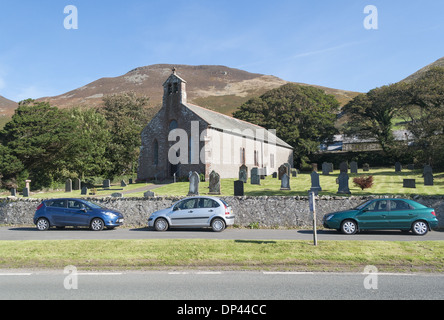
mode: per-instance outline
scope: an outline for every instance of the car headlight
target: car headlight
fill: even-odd
[[[111,212],[104,212],[104,214],[111,218],[117,217],[117,215],[115,213]]]

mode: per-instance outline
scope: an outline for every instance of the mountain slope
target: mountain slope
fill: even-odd
[[[436,61],[419,70],[411,75],[405,79],[400,82],[411,82],[419,78],[420,77],[430,69],[434,67],[444,67],[444,56]]]
[[[187,89],[188,101],[210,109],[216,110],[222,113],[230,114],[238,107],[252,97],[261,95],[267,91],[281,86],[289,82],[273,76],[251,73],[242,70],[221,66],[199,66],[159,64],[134,69],[124,75],[113,78],[103,78],[59,96],[42,98],[37,100],[49,102],[53,105],[62,108],[66,108],[80,105],[95,106],[101,106],[103,96],[126,91],[134,91],[139,94],[149,96],[151,107],[159,107],[162,102],[163,91],[162,84],[169,76],[173,67],[176,67],[178,75],[187,81]],[[319,87],[330,94],[334,94],[343,105],[358,93],[341,90]]]
[[[0,116],[11,116],[14,112],[18,105],[17,103],[2,96],[0,96]]]

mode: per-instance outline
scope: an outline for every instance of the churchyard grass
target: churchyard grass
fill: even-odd
[[[327,272],[340,272],[345,271],[362,272],[367,265],[375,265],[380,272],[444,272],[444,243],[440,241],[409,242],[361,241],[320,241],[316,247],[309,241],[222,240],[182,239],[145,239],[141,240],[67,240],[47,241],[0,241],[0,269],[62,269],[70,264],[81,270],[177,270],[184,269],[209,270],[213,269],[222,270],[322,271]]]
[[[370,172],[364,172],[360,169],[357,174],[349,174],[349,184],[351,195],[359,196],[376,195],[426,195],[430,196],[437,195],[444,195],[444,173],[435,173],[434,186],[424,186],[422,174],[422,170],[409,170],[405,169],[401,172],[395,172],[393,168],[380,168],[376,169],[371,169]],[[280,190],[281,181],[270,176],[261,181],[261,185],[251,185],[249,180],[244,186],[245,196],[289,196],[306,195],[311,186],[311,178],[309,173],[300,173],[297,178],[291,177],[290,182],[291,190]],[[188,192],[189,182],[182,182],[163,186],[155,190],[156,195],[167,196],[185,196]],[[323,176],[320,172],[320,184],[322,188],[320,195],[337,195],[338,187],[336,183],[336,179],[339,175],[339,169],[327,176]],[[370,189],[362,190],[353,184],[353,178],[362,175],[373,175],[374,179],[374,186]],[[238,179],[221,179],[221,196],[232,196],[234,192],[234,181]],[[416,179],[416,188],[403,188],[403,179]],[[209,182],[201,182],[199,186],[199,191],[201,195],[208,194]]]

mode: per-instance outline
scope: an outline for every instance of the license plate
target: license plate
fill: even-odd
[[[119,223],[123,223],[124,221],[124,219],[117,219],[116,222]]]

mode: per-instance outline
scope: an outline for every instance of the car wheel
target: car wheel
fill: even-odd
[[[417,221],[413,223],[412,228],[412,232],[416,235],[424,236],[425,235],[428,233],[429,228],[427,223],[423,221]]]
[[[102,219],[98,218],[94,218],[91,222],[90,227],[91,230],[96,231],[102,231],[104,227],[104,223]]]
[[[45,231],[49,229],[50,228],[50,224],[48,220],[45,218],[39,218],[37,221],[36,226],[39,231]]]
[[[345,220],[341,225],[341,232],[344,234],[351,235],[356,234],[358,230],[358,226],[356,222],[352,220]]]
[[[214,232],[220,232],[224,230],[225,228],[225,224],[223,220],[219,218],[214,218],[211,223],[211,227]]]
[[[156,231],[160,231],[162,232],[168,230],[169,225],[168,224],[167,220],[163,218],[158,218],[155,222],[154,227]]]

